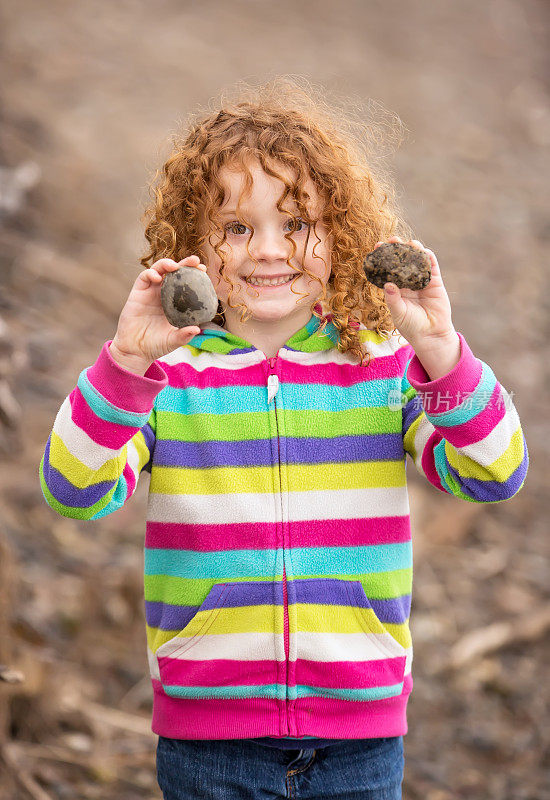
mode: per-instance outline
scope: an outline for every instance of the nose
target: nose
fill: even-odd
[[[249,247],[251,254],[259,261],[269,262],[280,261],[285,261],[292,251],[291,245],[280,230],[267,229],[255,230]]]

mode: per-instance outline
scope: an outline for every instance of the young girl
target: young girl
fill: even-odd
[[[518,415],[506,390],[453,326],[449,301],[435,254],[414,238],[405,240],[430,255],[433,277],[423,291],[375,287],[364,277],[363,257],[384,241],[404,241],[408,231],[396,212],[389,185],[370,169],[365,153],[325,110],[290,82],[260,89],[257,99],[224,104],[219,113],[205,113],[175,146],[163,169],[145,233],[151,248],[121,313],[117,329],[59,409],[39,470],[46,503],[63,515],[93,521],[117,510],[132,496],[141,471],[150,472],[145,548],[145,603],[149,662],[154,696],[152,730],[158,734],[157,777],[166,799],[290,797],[400,799],[407,700],[412,689],[410,620],[412,551],[406,478],[406,453],[433,487],[469,502],[498,502],[516,495],[525,479],[529,459]],[[184,264],[208,272],[219,298],[218,316],[203,327],[173,328],[163,315],[159,290],[164,276]]]

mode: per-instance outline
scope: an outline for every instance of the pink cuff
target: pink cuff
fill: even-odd
[[[432,381],[416,355],[412,358],[406,373],[407,380],[420,396],[426,414],[435,413],[441,413],[449,410],[449,396],[465,395],[474,391],[478,385],[482,372],[482,362],[474,356],[462,334],[458,331],[461,347],[461,353],[459,361],[451,371],[445,375]]]
[[[121,367],[112,356],[109,349],[112,340],[108,340],[104,345],[96,361],[87,371],[87,377],[90,382],[104,398],[118,408],[139,413],[149,413],[159,392],[168,385],[168,375],[157,362],[153,362],[143,377]]]

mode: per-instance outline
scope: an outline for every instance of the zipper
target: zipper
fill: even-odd
[[[283,520],[283,508],[282,485],[280,445],[280,441],[277,414],[277,407],[275,398],[279,388],[279,380],[275,371],[276,367],[277,355],[267,359],[269,365],[268,380],[267,386],[268,390],[268,405],[274,402],[275,417],[277,432],[277,436],[279,467],[279,484],[281,488],[280,496],[281,506],[281,520]],[[288,604],[287,583],[284,553],[284,534],[283,536],[283,600],[284,622],[284,648],[286,668],[286,675],[285,679],[288,701],[289,643],[289,623]]]

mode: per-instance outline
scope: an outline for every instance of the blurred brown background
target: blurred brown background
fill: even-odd
[[[525,487],[512,501],[482,507],[442,495],[421,478],[409,461],[415,572],[411,620],[415,657],[405,752],[404,800],[544,800],[550,797],[549,641],[548,496],[550,425],[548,414],[548,250],[550,243],[548,159],[550,146],[549,65],[549,4],[543,0],[439,0],[346,0],[340,3],[250,0],[187,2],[172,0],[74,3],[67,0],[4,0],[1,16],[0,197],[0,658],[0,800],[63,798],[160,798],[153,770],[156,738],[150,731],[151,692],[146,661],[142,576],[147,476],[143,476],[134,499],[120,512],[92,524],[57,517],[42,499],[37,468],[58,407],[116,329],[117,318],[138,270],[145,243],[140,220],[152,171],[162,163],[170,133],[188,113],[240,79],[262,80],[289,72],[363,104],[371,99],[400,118],[408,133],[391,161],[403,208],[417,238],[436,252],[452,303],[454,325],[512,395],[527,436],[531,466]]]

